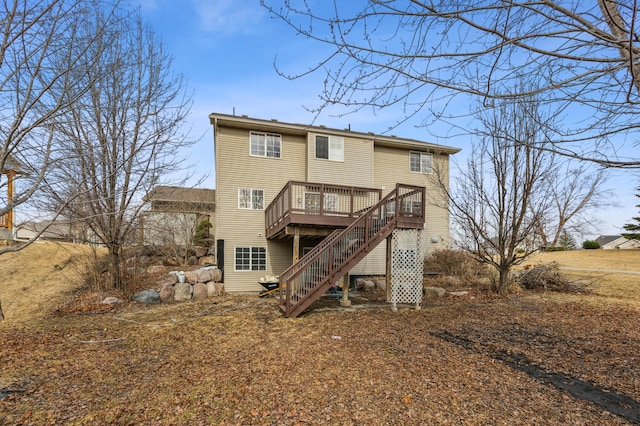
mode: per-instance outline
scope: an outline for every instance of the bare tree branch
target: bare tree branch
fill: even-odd
[[[191,101],[186,92],[183,76],[171,72],[171,57],[165,52],[161,41],[142,21],[139,14],[120,11],[117,23],[111,23],[97,42],[88,49],[84,65],[88,68],[86,76],[101,76],[89,81],[89,90],[80,94],[70,93],[66,95],[77,98],[72,107],[56,118],[55,125],[56,144],[64,148],[66,154],[47,183],[50,209],[64,205],[63,215],[89,228],[98,240],[107,247],[110,257],[110,276],[112,285],[121,288],[127,286],[120,268],[122,249],[131,239],[144,204],[143,195],[162,182],[175,182],[180,178],[177,172],[184,174],[184,159],[180,157],[180,150],[193,143],[181,130],[190,110]],[[104,25],[109,18],[98,11],[91,20],[85,22],[87,28]],[[100,55],[100,61],[91,61],[95,55]]]
[[[315,112],[338,104],[351,112],[371,107],[374,111],[390,107],[401,107],[406,117],[421,117],[424,126],[443,119],[453,120],[469,113],[451,106],[455,99],[470,105],[470,98],[479,98],[487,105],[502,99],[526,99],[534,96],[545,106],[563,116],[544,149],[594,162],[607,167],[640,168],[640,158],[633,153],[625,155],[618,152],[624,138],[635,141],[640,140],[640,40],[637,22],[637,0],[559,1],[430,1],[411,0],[367,1],[358,3],[333,1],[331,7],[291,0],[261,0],[261,4],[276,18],[317,45],[320,59],[299,73],[287,73],[276,64],[278,71],[289,79],[317,72],[324,76],[324,85],[319,106],[309,108]],[[526,87],[516,84],[525,77],[538,79],[538,84]]]

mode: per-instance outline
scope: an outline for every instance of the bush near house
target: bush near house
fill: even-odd
[[[591,240],[588,240],[584,241],[582,246],[584,250],[585,249],[599,249],[600,247],[599,243],[597,241]]]

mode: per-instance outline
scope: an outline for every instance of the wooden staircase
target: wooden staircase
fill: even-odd
[[[280,285],[281,289],[280,308],[286,317],[296,317],[302,312],[356,265],[380,243],[390,236],[395,228],[423,229],[425,219],[425,197],[426,191],[424,187],[398,184],[395,189],[377,203],[371,207],[346,229],[334,231],[296,263],[280,274]]]

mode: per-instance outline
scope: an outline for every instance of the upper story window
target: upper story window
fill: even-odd
[[[268,133],[254,132],[250,132],[250,156],[256,156],[272,158],[281,158],[281,135]]]
[[[315,158],[320,159],[326,159],[334,161],[344,161],[344,142],[343,137],[315,135]]]
[[[428,174],[432,173],[433,159],[432,154],[417,152],[410,152],[410,172],[424,173]]]
[[[264,210],[264,189],[244,188],[238,188],[238,209],[245,209]]]

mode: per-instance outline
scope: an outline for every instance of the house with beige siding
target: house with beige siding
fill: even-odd
[[[212,231],[216,238],[218,266],[223,269],[225,289],[230,292],[259,292],[262,288],[259,280],[280,275],[306,255],[321,257],[316,251],[336,235],[335,230],[344,230],[358,221],[365,223],[370,234],[350,237],[340,243],[344,249],[356,239],[368,243],[339,270],[341,279],[353,275],[385,275],[388,245],[380,244],[397,227],[421,229],[426,253],[449,245],[449,213],[443,205],[441,192],[429,177],[437,166],[441,174],[448,175],[449,157],[460,149],[415,140],[316,126],[214,113],[209,116],[214,132],[216,181],[216,213]],[[377,206],[374,214],[370,207]],[[311,275],[308,271],[297,274]]]

